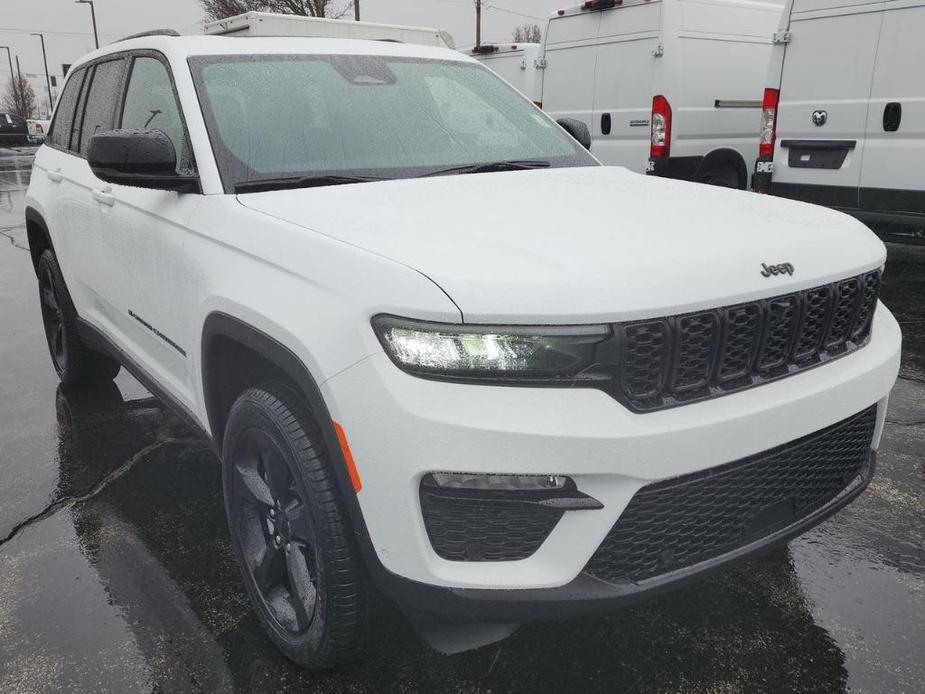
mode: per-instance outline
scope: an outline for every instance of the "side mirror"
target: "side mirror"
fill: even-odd
[[[563,118],[556,120],[558,124],[587,150],[591,150],[592,140],[591,134],[587,124],[580,120],[571,118]]]
[[[176,172],[177,160],[173,142],[160,130],[117,129],[91,136],[88,151],[88,163],[95,176],[106,182],[136,187],[184,192],[201,192],[198,176],[183,176]]]

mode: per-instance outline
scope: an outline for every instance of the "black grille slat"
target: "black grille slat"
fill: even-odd
[[[751,457],[696,473],[651,484],[637,492],[584,569],[586,573],[612,583],[642,581],[725,554],[795,523],[828,504],[867,470],[878,408],[874,406],[861,413],[807,437]]]
[[[683,315],[677,319],[671,386],[673,392],[680,393],[701,388],[707,385],[710,380],[713,362],[715,358],[719,332],[719,327],[716,315],[712,312]]]
[[[787,295],[718,309],[618,325],[621,373],[614,395],[634,411],[647,412],[722,395],[788,375],[850,352],[864,344],[868,338],[880,288],[880,272],[874,271],[857,277]]]
[[[757,368],[762,372],[770,372],[785,366],[788,360],[797,332],[800,305],[799,296],[788,296],[771,300],[767,302],[765,333]]]
[[[837,286],[837,297],[834,303],[833,315],[825,342],[825,348],[829,351],[841,351],[850,335],[851,328],[861,299],[860,283],[857,278],[840,282]]]
[[[762,311],[760,305],[752,303],[730,308],[723,311],[723,335],[719,363],[717,370],[717,380],[721,383],[747,377],[751,371],[761,333]]]
[[[821,346],[831,313],[833,298],[833,292],[831,287],[826,286],[813,289],[805,292],[802,298],[802,315],[800,329],[794,353],[794,361],[801,362],[814,358]]]
[[[863,277],[863,285],[861,289],[861,303],[851,333],[851,339],[856,340],[861,337],[866,336],[878,300],[880,284],[880,273],[869,273]]]
[[[623,358],[621,372],[622,387],[630,397],[640,400],[656,397],[664,387],[664,380],[670,354],[667,323],[659,321],[628,325],[623,332]]]

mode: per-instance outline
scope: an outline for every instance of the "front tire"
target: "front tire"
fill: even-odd
[[[40,257],[37,268],[41,313],[47,342],[53,365],[62,383],[69,385],[95,385],[112,381],[120,371],[120,363],[88,347],[80,337],[77,326],[77,314],[55,256],[51,250],[45,250]]]
[[[362,648],[367,606],[366,588],[357,547],[318,426],[300,394],[288,385],[274,382],[246,390],[231,407],[223,442],[223,483],[226,509],[233,547],[250,598],[263,627],[282,652],[299,665],[311,669],[328,669],[354,660]]]

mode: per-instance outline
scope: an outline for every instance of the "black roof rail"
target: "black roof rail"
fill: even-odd
[[[126,41],[133,39],[151,36],[170,36],[175,37],[180,36],[180,33],[172,29],[155,29],[130,35],[117,40],[115,43]]]

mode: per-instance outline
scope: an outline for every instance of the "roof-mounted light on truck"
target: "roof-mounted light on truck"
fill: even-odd
[[[603,10],[612,8],[622,4],[623,0],[588,0],[581,5],[581,10]]]
[[[762,106],[761,123],[761,128],[759,142],[759,157],[764,158],[768,158],[773,157],[776,135],[776,120],[779,97],[779,89],[765,88]]]

